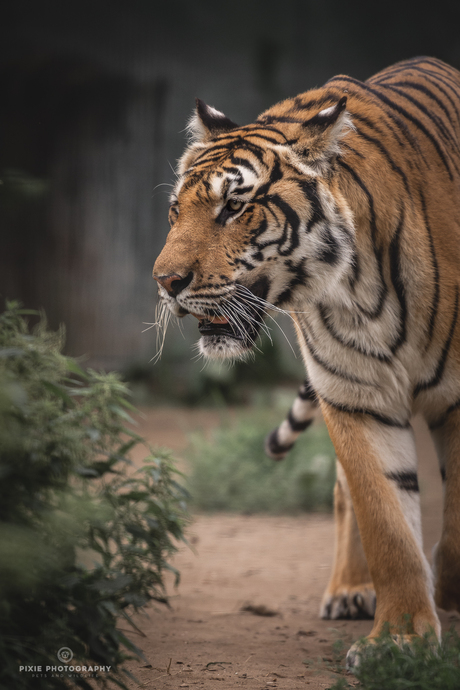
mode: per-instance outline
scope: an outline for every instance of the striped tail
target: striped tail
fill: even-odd
[[[299,389],[298,394],[285,420],[266,437],[265,444],[265,450],[267,455],[276,460],[280,460],[284,458],[290,450],[301,433],[309,427],[313,420],[315,411],[318,406],[316,394],[307,378]]]

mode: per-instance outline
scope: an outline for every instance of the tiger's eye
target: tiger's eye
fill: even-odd
[[[228,210],[234,213],[238,212],[243,206],[244,202],[240,200],[236,199],[231,199],[227,202],[227,206]]]
[[[176,205],[174,205],[170,207],[169,212],[169,219],[171,226],[176,221],[179,214],[179,207]]]

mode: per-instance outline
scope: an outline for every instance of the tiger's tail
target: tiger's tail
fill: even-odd
[[[265,442],[265,451],[268,456],[276,460],[282,460],[292,448],[299,435],[309,427],[313,420],[315,411],[318,406],[317,396],[307,378],[300,387],[296,398],[285,420],[266,437]]]

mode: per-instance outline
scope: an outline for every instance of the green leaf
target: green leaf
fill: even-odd
[[[24,350],[19,348],[9,347],[11,348],[0,348],[0,358],[6,358],[20,356],[24,354]]]
[[[75,360],[67,356],[66,361],[67,370],[75,374],[85,380],[88,380],[88,376],[86,372],[79,366]]]
[[[127,413],[120,405],[116,405],[112,404],[107,407],[111,410],[111,411],[126,421],[127,421],[132,424],[136,424],[135,420],[129,415]]]
[[[138,444],[141,439],[139,437],[139,440],[135,438],[134,438],[129,441],[123,444],[117,451],[117,455],[122,456],[126,455],[130,450]]]
[[[77,466],[76,468],[75,466],[75,472],[80,475],[86,477],[99,477],[100,475],[96,470],[88,467]]]
[[[117,637],[122,644],[129,650],[134,652],[138,656],[145,660],[146,659],[142,651],[130,640],[119,630],[117,628],[116,633]]]
[[[94,588],[101,592],[115,592],[123,590],[133,582],[133,576],[129,574],[120,574],[120,575],[112,579],[99,580],[91,585]]]
[[[149,499],[151,495],[150,492],[145,491],[136,491],[131,491],[127,493],[120,494],[120,498],[123,502],[132,501],[136,501],[136,502],[144,500]]]
[[[64,387],[56,384],[50,381],[42,380],[41,383],[43,387],[50,391],[50,392],[64,400],[69,407],[72,407],[74,404],[74,402],[70,396],[67,389]]]

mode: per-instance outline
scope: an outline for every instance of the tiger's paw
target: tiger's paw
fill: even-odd
[[[356,672],[360,665],[362,657],[371,653],[375,643],[375,638],[364,638],[354,643],[349,650],[346,656],[346,670],[352,673]]]
[[[415,641],[421,642],[433,651],[437,649],[438,643],[438,639],[434,633],[432,637],[424,639],[418,635],[414,634],[392,634],[388,637],[369,637],[359,640],[352,645],[346,656],[346,669],[353,673],[359,668],[363,657],[381,654],[387,654],[389,649],[393,646],[403,649],[409,649],[413,646]]]
[[[341,586],[336,588],[332,591],[328,589],[324,594],[320,610],[320,617],[323,619],[371,619],[374,617],[376,604],[376,596],[372,583],[365,584],[352,587],[346,586]]]

